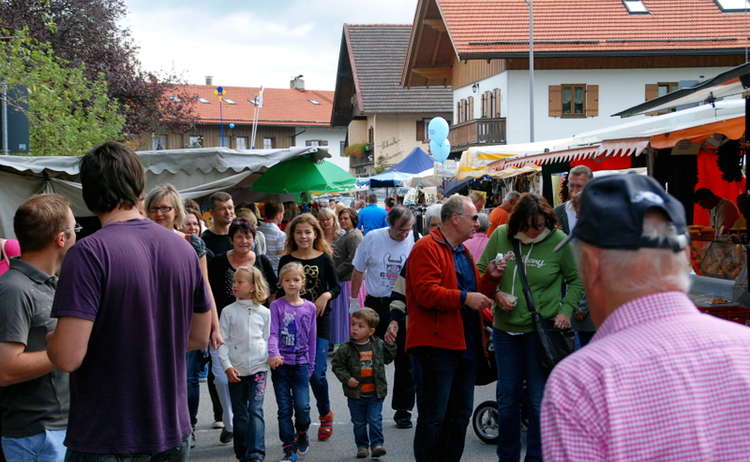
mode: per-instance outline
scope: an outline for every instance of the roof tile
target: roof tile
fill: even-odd
[[[330,126],[333,92],[329,91],[264,88],[263,105],[260,111],[258,124],[265,125]],[[218,86],[198,85],[181,85],[180,89],[185,91],[189,95],[208,100],[209,105],[195,101],[192,108],[201,123],[218,123],[223,119],[224,123],[248,124],[252,122],[256,105],[250,102],[261,90],[255,87],[224,86],[224,97],[237,103],[229,105],[226,101],[221,104],[221,119],[218,95],[213,94]],[[320,103],[319,106],[309,101],[314,100]]]
[[[452,111],[452,89],[448,87],[417,87],[405,88],[400,85],[402,68],[404,63],[412,26],[408,25],[345,25],[350,47],[354,77],[357,81],[363,104],[362,112],[367,113],[436,113]]]
[[[723,13],[713,0],[642,0],[651,14],[629,14],[622,0],[578,0],[571,2],[556,0],[534,0],[535,52],[616,51],[627,52],[647,51],[741,49],[750,45],[750,15],[742,13]],[[462,57],[473,54],[492,53],[523,53],[528,51],[528,7],[525,0],[437,0],[442,15],[458,53]],[[575,40],[579,43],[561,43]]]

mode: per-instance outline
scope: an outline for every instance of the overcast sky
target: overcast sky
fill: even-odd
[[[189,83],[202,84],[206,75],[213,75],[215,85],[260,86],[275,88],[287,88],[292,77],[303,74],[307,89],[334,90],[343,23],[358,24],[412,24],[417,0],[249,0],[241,1],[219,0],[198,2],[193,0],[127,0],[129,12],[125,22],[140,49],[140,58],[144,69],[151,71],[174,71]]]

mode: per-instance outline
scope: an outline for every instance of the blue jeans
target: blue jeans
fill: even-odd
[[[201,366],[201,361],[203,354],[199,349],[194,351],[191,351],[186,354],[187,386],[187,391],[188,407],[191,425],[195,427],[197,420],[197,416],[199,405],[200,394],[199,377]]]
[[[357,399],[348,399],[348,405],[352,421],[355,441],[357,448],[364,448],[380,446],[384,445],[382,414],[383,400],[373,396]],[[369,428],[369,439],[368,436],[368,426]]]
[[[272,371],[272,377],[278,410],[278,422],[280,439],[285,446],[294,444],[295,432],[306,432],[310,425],[309,380],[309,365],[283,365]],[[295,423],[291,422],[293,414],[295,418]]]
[[[326,371],[329,343],[329,339],[317,338],[316,349],[315,369],[310,379],[310,386],[315,397],[319,416],[324,416],[331,411],[328,389],[328,384],[326,376]]]
[[[540,409],[546,378],[539,360],[540,350],[536,332],[519,335],[512,335],[493,328],[493,340],[498,374],[497,393],[500,433],[500,438],[497,451],[498,460],[502,462],[510,461],[519,462],[521,450],[521,408],[523,385],[525,380],[530,405],[527,438],[526,462],[542,461],[540,429],[539,423]]]
[[[26,462],[30,461],[41,462],[62,462],[65,456],[66,449],[63,443],[66,436],[66,429],[59,430],[48,430],[31,436],[18,438],[2,437],[2,447],[7,462]]]
[[[111,455],[84,453],[68,449],[67,453],[65,457],[65,462],[186,462],[190,459],[189,435],[181,444],[174,448],[155,454],[139,454]]]
[[[414,438],[414,454],[417,462],[459,462],[462,456],[465,442],[466,430],[473,412],[474,390],[476,377],[477,361],[464,358],[464,351],[449,350],[430,347],[416,347],[410,351],[414,356],[418,365],[416,372],[418,417]]]
[[[228,382],[233,414],[233,422],[234,436],[233,440],[235,455],[239,461],[260,460],[265,459],[265,428],[263,412],[263,404],[266,385],[266,372],[260,372],[252,375],[240,377],[240,382]]]

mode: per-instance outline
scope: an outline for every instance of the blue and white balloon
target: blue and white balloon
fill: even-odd
[[[446,161],[449,156],[451,151],[451,147],[450,143],[447,139],[443,139],[442,142],[438,142],[435,140],[430,140],[430,151],[432,155],[436,161],[442,163]]]
[[[449,133],[449,127],[448,123],[444,118],[440,117],[434,117],[429,123],[428,128],[428,132],[430,140],[435,140],[439,143],[446,139]]]

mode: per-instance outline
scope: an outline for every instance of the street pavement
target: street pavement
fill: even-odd
[[[318,415],[311,391],[311,416],[312,424],[310,431],[311,448],[308,454],[302,460],[306,462],[345,462],[372,459],[355,459],[356,452],[346,399],[343,394],[340,383],[328,367],[329,390],[334,414],[334,432],[332,438],[325,442],[317,442],[317,433],[319,426]],[[226,462],[235,461],[231,443],[222,445],[219,441],[220,430],[210,428],[213,423],[210,400],[205,382],[201,384],[201,394],[197,430],[197,445],[191,452],[191,461],[206,461]],[[393,420],[393,412],[390,408],[390,391],[392,387],[393,363],[386,367],[389,378],[389,394],[386,398],[383,411],[385,444],[388,454],[379,459],[383,461],[405,462],[414,461],[412,447],[414,429],[397,429]],[[266,462],[273,462],[281,459],[282,454],[276,415],[277,409],[269,373],[269,383],[265,396],[264,411],[266,427]],[[466,440],[466,446],[462,462],[484,462],[496,460],[495,446],[486,444],[477,438],[469,424]],[[485,386],[475,388],[475,406],[486,400],[494,399],[495,391],[495,383]],[[416,408],[412,422],[416,423]]]

